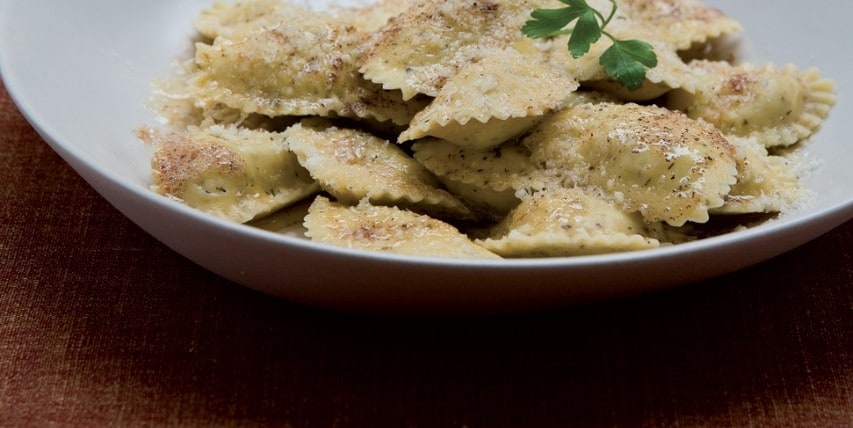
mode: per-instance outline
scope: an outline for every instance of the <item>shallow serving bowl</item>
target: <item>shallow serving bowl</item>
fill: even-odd
[[[822,164],[805,182],[817,195],[806,209],[751,229],[668,248],[623,254],[533,260],[461,261],[384,255],[329,247],[213,218],[150,192],[149,149],[134,138],[133,129],[156,120],[145,106],[153,79],[169,75],[176,60],[186,54],[193,36],[191,21],[211,0],[159,0],[137,1],[93,0],[0,0],[0,72],[11,96],[39,133],[69,164],[122,213],[159,240],[191,260],[239,284],[297,302],[344,310],[404,313],[466,313],[544,308],[662,289],[728,273],[779,255],[853,218],[853,54],[837,45],[853,35],[849,20],[853,13],[853,1],[831,0],[809,3],[807,20],[803,15],[803,2],[794,0],[705,0],[744,23],[745,30],[739,49],[749,62],[795,63],[802,68],[816,66],[837,84],[838,101],[824,127],[805,147],[808,157]]]

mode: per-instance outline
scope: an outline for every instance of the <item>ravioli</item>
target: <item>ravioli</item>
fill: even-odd
[[[304,223],[307,230],[306,235],[314,241],[331,245],[355,249],[409,255],[444,258],[467,259],[501,259],[497,255],[475,244],[465,235],[449,224],[433,218],[394,207],[375,206],[364,200],[353,206],[331,201],[327,198],[319,196],[310,207]]]
[[[335,19],[357,28],[362,31],[369,32],[373,32],[377,31],[386,25],[389,20],[401,14],[414,4],[416,0],[379,0],[357,8],[347,7],[333,7],[326,13]]]
[[[337,127],[322,119],[311,118],[291,127],[284,133],[291,148],[298,157],[300,162],[320,184],[322,188],[338,200],[354,204],[365,198],[376,205],[396,205],[441,218],[474,218],[473,213],[457,199],[445,190],[441,189],[438,180],[425,168],[392,143],[363,131]]]
[[[640,250],[660,247],[660,242],[644,235],[648,232],[641,215],[623,212],[605,201],[576,188],[560,189],[534,193],[524,198],[519,206],[491,231],[490,238],[475,241],[487,249],[506,257],[542,257],[571,256]]]
[[[780,68],[770,64],[759,66],[744,64],[734,66],[726,62],[696,61],[691,64],[691,75],[697,82],[695,91],[678,91],[671,94],[667,103],[668,108],[684,111],[689,117],[700,118],[713,124],[724,133],[740,137],[753,137],[766,147],[788,146],[808,138],[815,132],[826,117],[835,100],[832,82],[821,77],[816,69],[801,71],[792,65]]]
[[[153,83],[154,93],[147,103],[148,107],[153,111],[164,121],[174,128],[187,128],[192,127],[207,128],[215,125],[230,126],[252,129],[263,129],[273,131],[280,131],[296,122],[296,118],[287,116],[271,117],[256,113],[248,113],[217,102],[201,103],[194,97],[194,89],[187,80],[184,72],[179,70],[177,78],[163,79]]]
[[[494,147],[532,127],[544,114],[566,106],[579,85],[577,81],[540,61],[533,61],[512,48],[494,51],[478,62],[469,65],[448,80],[428,107],[418,113],[413,119],[408,129],[401,133],[399,138],[401,142],[429,136],[442,138],[463,147],[478,149]]]
[[[139,137],[154,147],[152,162],[153,190],[160,194],[179,200],[189,206],[222,218],[242,223],[264,216],[303,199],[319,191],[319,186],[305,169],[300,166],[295,155],[289,151],[284,136],[278,133],[221,126],[216,126],[206,129],[192,128],[186,131],[168,131],[149,129],[138,130]]]
[[[279,0],[240,0],[232,2],[219,1],[202,12],[195,20],[195,27],[198,32],[209,39],[214,39],[219,36],[235,39],[244,34],[252,32],[260,28],[273,28],[284,25],[291,25],[295,22],[301,22],[303,26],[308,21],[318,23],[335,21],[347,26],[352,26],[361,31],[373,32],[385,25],[389,19],[401,13],[410,7],[414,0],[382,0],[359,7],[333,7],[320,14],[295,3]]]
[[[195,97],[202,106],[222,104],[246,113],[256,113],[268,116],[338,116],[375,119],[379,121],[391,121],[399,125],[408,124],[415,113],[424,106],[416,101],[404,103],[399,92],[384,91],[377,85],[366,81],[359,75],[355,63],[365,35],[353,27],[315,20],[308,20],[266,28],[261,28],[236,39],[217,37],[212,44],[197,44],[191,80]]]
[[[733,138],[729,138],[738,149],[738,175],[737,182],[726,197],[725,205],[710,211],[714,214],[782,213],[791,211],[802,202],[807,194],[807,190],[801,180],[800,174],[806,171],[802,161],[792,155],[784,156],[770,155],[766,147],[754,138]]]
[[[531,160],[549,174],[569,185],[586,186],[594,189],[617,206],[628,212],[639,211],[648,222],[663,221],[674,226],[680,226],[689,221],[702,223],[709,219],[709,210],[723,205],[725,196],[736,182],[737,168],[734,148],[718,130],[703,122],[691,119],[683,114],[658,107],[633,104],[580,105],[558,112],[535,129],[521,142],[532,150]]]
[[[498,146],[489,148],[478,148],[464,147],[444,139],[428,137],[417,141],[412,145],[413,157],[439,177],[443,177],[453,181],[472,185],[478,188],[486,188],[498,191],[510,190],[514,191],[536,185],[541,180],[534,177],[539,169],[530,159],[531,153],[529,148],[515,139],[505,142]],[[596,92],[577,91],[568,94],[562,109],[577,106],[614,102],[613,98]],[[548,119],[553,113],[543,115],[543,119]]]
[[[275,28],[294,21],[304,22],[311,21],[315,24],[326,19],[314,13],[303,7],[290,2],[278,0],[241,0],[233,2],[219,1],[201,12],[194,22],[195,29],[202,35],[212,40],[218,37],[223,37],[235,40],[263,28]]]
[[[650,39],[664,43],[678,50],[685,50],[696,44],[703,44],[711,40],[744,31],[742,25],[736,20],[717,9],[695,0],[620,0],[620,11],[626,18],[622,20],[616,18],[612,31],[617,37]],[[599,0],[598,3],[609,3]]]
[[[448,80],[462,69],[483,58],[485,53],[493,49],[503,49],[523,37],[520,29],[537,2],[529,0],[421,0],[393,19],[371,37],[365,54],[360,60],[360,70],[365,78],[382,85],[384,89],[399,89],[407,100],[420,93],[434,98]]]
[[[491,220],[499,219],[518,204],[519,200],[515,195],[519,189],[526,188],[530,177],[537,168],[529,161],[530,153],[524,146],[507,143],[495,148],[487,150],[466,149],[440,139],[428,138],[416,142],[412,147],[414,158],[437,176],[442,183],[477,213],[479,217]]]

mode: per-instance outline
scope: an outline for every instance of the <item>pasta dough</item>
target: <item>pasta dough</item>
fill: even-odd
[[[333,202],[324,197],[318,197],[311,206],[305,219],[306,235],[316,241],[343,247],[371,251],[444,258],[473,259],[501,259],[497,255],[475,244],[465,235],[449,224],[427,216],[421,215],[394,207],[383,207],[370,205],[367,201],[362,201],[354,206]]]
[[[429,136],[439,137],[460,146],[478,149],[494,147],[532,127],[544,114],[558,109],[568,104],[574,90],[579,86],[576,80],[538,61],[531,61],[513,48],[495,51],[476,63],[469,65],[448,80],[432,103],[414,117],[408,129],[401,133],[399,141],[407,141]]]
[[[416,2],[402,14],[394,18],[371,38],[366,54],[362,57],[360,70],[366,79],[381,84],[384,89],[401,89],[404,99],[409,99],[420,93],[435,97],[450,77],[469,65],[483,58],[485,52],[509,46],[522,37],[520,29],[537,2],[529,0],[428,0]]]
[[[725,62],[696,61],[691,64],[691,75],[697,82],[695,91],[678,91],[671,95],[668,104],[669,108],[685,111],[690,117],[703,119],[713,124],[725,133],[740,137],[753,137],[766,147],[789,146],[809,137],[820,125],[835,101],[832,82],[822,78],[815,68],[802,72],[792,65],[780,69],[770,64],[759,67],[747,64],[735,66]]]
[[[738,149],[738,157],[737,161],[738,175],[737,182],[726,197],[726,204],[711,211],[715,214],[740,214],[774,212],[790,212],[807,195],[807,191],[800,179],[800,174],[804,172],[803,162],[795,156],[786,156],[770,155],[767,149],[756,138],[729,138]]]
[[[720,37],[741,32],[743,28],[739,22],[716,9],[694,0],[620,0],[620,10],[625,18],[614,20],[613,33],[624,39],[631,38],[650,39],[662,42],[678,50],[685,50],[696,44],[701,44]]]
[[[223,37],[233,40],[237,40],[246,35],[264,28],[274,28],[285,25],[290,21],[298,21],[307,26],[314,26],[322,23],[325,19],[298,5],[278,0],[245,0],[230,2],[219,0],[213,6],[202,11],[195,21],[194,27],[200,34],[212,40],[218,37]]]
[[[506,257],[540,257],[571,256],[648,249],[660,246],[658,240],[646,237],[649,233],[640,216],[623,212],[604,201],[577,188],[563,188],[529,195],[499,224],[493,229],[489,238],[477,241],[486,248]]]
[[[319,191],[319,187],[288,149],[284,136],[278,133],[241,129],[234,127],[215,126],[207,129],[191,129],[179,132],[171,132],[149,129],[140,131],[139,137],[155,147],[152,161],[153,179],[152,189],[156,192],[179,200],[196,209],[237,222],[245,222],[273,212],[307,197]]]
[[[443,184],[458,196],[482,218],[494,220],[499,219],[518,204],[519,200],[515,195],[518,190],[526,187],[529,178],[536,170],[535,166],[529,161],[530,153],[526,148],[517,144],[504,144],[499,147],[487,150],[466,149],[440,139],[429,138],[420,140],[413,145],[414,158],[435,174]]]
[[[582,105],[560,111],[533,131],[523,142],[532,152],[531,160],[568,185],[592,186],[618,206],[629,212],[640,211],[647,221],[664,221],[673,226],[681,226],[688,221],[704,222],[709,219],[708,210],[723,205],[725,196],[735,182],[737,172],[734,147],[714,128],[706,123],[690,119],[680,113],[657,107],[603,103],[595,105]]]
[[[322,13],[317,13],[296,4],[280,0],[243,0],[228,2],[220,0],[200,14],[195,21],[195,28],[202,35],[210,39],[214,39],[220,36],[233,39],[261,28],[274,28],[299,22],[304,26],[309,20],[313,26],[319,23],[336,21],[345,25],[354,27],[361,31],[373,32],[385,25],[389,19],[404,12],[411,4],[412,0],[382,0],[360,8],[334,7]]]
[[[388,21],[404,12],[412,5],[415,0],[380,0],[373,3],[358,8],[340,7],[334,7],[327,12],[333,18],[354,26],[360,30],[372,33],[387,25]]]
[[[198,43],[192,73],[192,81],[197,102],[203,106],[221,104],[248,113],[257,113],[268,116],[303,116],[307,115],[370,118],[380,121],[389,120],[397,124],[407,124],[418,109],[424,106],[417,101],[403,102],[399,93],[381,90],[379,86],[365,80],[357,73],[356,60],[365,35],[353,27],[323,21],[315,18],[251,31],[235,39],[217,37],[211,45]]]
[[[473,214],[467,207],[446,191],[438,187],[439,183],[429,171],[390,142],[361,131],[336,127],[321,119],[307,119],[284,132],[289,144],[301,163],[321,185],[323,189],[339,200],[354,203],[367,197],[371,203],[385,205],[399,205],[439,217],[472,218]]]

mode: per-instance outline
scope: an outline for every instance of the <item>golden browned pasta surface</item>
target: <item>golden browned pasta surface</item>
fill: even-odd
[[[746,227],[795,211],[812,193],[802,182],[810,167],[798,149],[819,131],[835,102],[833,82],[806,65],[753,64],[719,49],[747,30],[736,19],[697,0],[620,0],[607,30],[618,39],[642,39],[654,49],[658,64],[648,70],[638,90],[627,90],[609,77],[599,56],[614,44],[607,36],[592,44],[587,54],[576,58],[567,50],[567,33],[532,40],[521,31],[535,9],[565,7],[558,0],[382,0],[358,7],[330,7],[320,12],[288,0],[242,0],[215,2],[192,22],[199,34],[192,53],[175,75],[159,80],[152,106],[166,124],[138,129],[138,136],[153,147],[151,190],[216,216],[273,230],[281,218],[301,236],[320,243],[368,251],[432,257],[485,259],[575,256],[651,249],[688,242]],[[610,0],[587,0],[597,10],[610,11]]]

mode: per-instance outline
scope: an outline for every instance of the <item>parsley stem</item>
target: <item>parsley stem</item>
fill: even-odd
[[[612,7],[609,15],[605,20],[602,14],[596,10],[596,14],[597,12],[602,18],[602,24],[600,28],[603,30],[611,21],[614,17],[616,13],[618,7],[615,0],[610,0]]]
[[[609,15],[605,18],[601,12],[597,10],[593,11],[600,17],[601,21],[600,29],[602,34],[609,38],[609,39],[615,43],[618,39],[610,33],[604,30],[615,16],[618,6],[616,3],[616,0],[609,0],[612,5]]]

